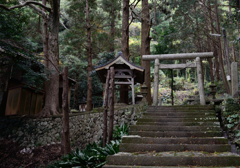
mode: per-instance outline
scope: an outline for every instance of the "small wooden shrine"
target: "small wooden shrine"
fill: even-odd
[[[101,81],[104,83],[106,82],[107,71],[111,68],[109,67],[114,67],[115,75],[114,77],[115,79],[114,85],[129,85],[131,86],[132,94],[132,104],[135,104],[135,99],[134,86],[137,82],[138,83],[142,84],[144,81],[144,73],[145,69],[130,62],[125,58],[123,57],[121,52],[119,52],[118,56],[105,64],[99,66],[95,68],[96,71]],[[116,90],[120,90],[121,92],[121,88]]]
[[[32,60],[27,56],[20,53],[13,54],[8,52],[3,49],[0,43],[0,103],[0,117],[6,116],[17,115],[33,115],[38,113],[41,111],[44,104],[44,99],[45,93],[43,89],[43,85],[40,83],[38,87],[34,87],[27,85],[27,78],[23,76],[25,72],[21,69],[19,69],[12,65],[13,59],[17,60],[21,60],[23,62],[29,62],[28,65],[34,72],[40,72],[42,64],[36,62]],[[63,82],[62,75],[59,75],[59,100],[60,107],[61,109],[62,99]],[[72,83],[73,84],[77,82],[69,77],[69,84],[68,99],[70,105],[70,99]],[[12,47],[16,47],[15,45]]]

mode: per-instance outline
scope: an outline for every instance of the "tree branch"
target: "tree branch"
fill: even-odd
[[[21,4],[10,7],[9,8],[2,4],[0,4],[0,8],[2,8],[6,10],[10,10],[9,11],[16,8],[21,8],[25,6],[30,5],[32,4],[37,5],[43,8],[49,12],[52,12],[52,9],[46,6],[41,3],[34,1],[27,1],[23,3],[21,3]]]
[[[60,22],[63,27],[67,30],[69,29],[64,25],[64,24],[60,18],[59,20]]]
[[[34,5],[30,4],[29,3],[29,7],[30,7],[39,13],[42,17],[46,17],[48,20],[49,18],[46,12],[45,12],[39,8]]]
[[[61,15],[68,21],[70,20],[64,15],[62,11],[61,10],[60,15]]]

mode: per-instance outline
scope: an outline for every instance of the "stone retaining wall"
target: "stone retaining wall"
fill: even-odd
[[[4,118],[0,119],[1,130],[0,137],[3,138],[4,136],[13,139],[14,141],[18,141],[21,145],[29,148],[39,146],[45,145],[49,144],[60,143],[61,139],[62,123],[62,119],[61,114],[57,116],[53,116],[49,118],[39,119],[22,119]],[[92,112],[86,112],[70,114],[69,121],[70,131],[71,145],[72,147],[76,146],[81,149],[85,148],[88,143],[99,142],[100,138],[103,134],[103,108],[94,109]],[[146,109],[146,104],[137,104],[123,107],[115,108],[114,115],[114,126],[120,126],[121,123],[124,123],[128,125],[134,125],[138,119]]]

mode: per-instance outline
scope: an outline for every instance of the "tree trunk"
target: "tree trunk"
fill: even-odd
[[[227,81],[226,76],[224,69],[223,61],[222,56],[222,51],[221,40],[219,37],[219,63],[222,76],[223,83],[226,91],[226,93],[230,94],[230,89]],[[216,21],[216,27],[218,32],[216,33],[221,34],[219,26],[218,11],[218,5],[217,0],[215,0],[215,5]]]
[[[47,26],[47,19],[44,15],[43,17],[42,34],[43,48],[44,60],[44,64],[46,68],[45,69],[45,73],[47,73],[48,61],[49,57],[48,59],[48,41]],[[46,91],[47,87],[47,81],[44,81],[44,90],[46,93],[47,89]],[[46,5],[46,0],[42,0],[42,4]],[[46,12],[45,8],[44,10],[43,8],[42,10]]]
[[[110,15],[111,19],[111,31],[110,35],[111,33],[110,42],[110,52],[114,52],[115,48],[114,42],[115,36],[115,18],[116,18],[114,6],[114,0],[112,0],[112,5],[110,14],[111,16]]]
[[[111,76],[109,91],[110,89],[110,106],[109,104],[110,108],[109,123],[109,135],[108,139],[109,137],[108,142],[110,143],[112,139],[113,141],[113,130],[114,124],[113,126],[114,112],[114,75],[115,77],[114,67],[111,67],[110,70],[110,78]]]
[[[47,117],[51,115],[55,115],[59,113],[59,47],[58,43],[59,25],[59,18],[60,0],[54,0],[53,3],[52,7],[52,11],[49,15],[50,21],[49,37],[48,44],[48,53],[49,61],[48,68],[51,72],[48,83],[47,81],[46,84],[46,88],[45,105],[41,112],[37,115],[40,117]]]
[[[79,83],[77,82],[75,83],[74,96],[74,109],[79,109],[78,96]],[[77,81],[77,77],[75,80]]]
[[[141,39],[141,56],[144,55],[150,55],[150,40],[151,40],[149,36],[150,34],[150,20],[149,9],[148,0],[142,0],[142,16],[141,20],[142,22]],[[149,105],[151,105],[151,89],[150,72],[150,61],[143,61],[142,59],[142,67],[146,68],[145,69],[145,82],[148,88],[147,98],[146,96],[146,98]]]
[[[47,68],[48,66],[48,42],[47,27],[47,18],[45,17],[43,17],[43,23],[42,28],[43,28],[42,32],[43,40],[42,38],[43,42],[43,48],[44,60],[44,64]],[[46,0],[42,0],[42,4],[46,5]],[[44,9],[42,10],[46,12],[46,10]]]
[[[128,60],[129,58],[129,0],[123,0],[123,9],[122,16],[123,14],[122,19],[122,52],[124,57]]]
[[[86,0],[86,14],[87,30],[87,47],[88,63],[88,75],[87,92],[87,107],[86,111],[91,111],[92,109],[92,77],[90,76],[92,69],[92,62],[91,45],[91,28],[89,14],[90,10],[89,9],[89,2],[90,1]]]
[[[231,62],[230,64],[230,59],[228,47],[227,41],[226,32],[225,28],[222,29],[223,33],[224,45],[225,53],[224,51],[225,55],[225,56],[227,64],[227,74],[230,78],[231,74],[231,67],[230,66]]]
[[[105,147],[107,140],[107,119],[108,103],[109,87],[110,69],[109,71],[108,69],[107,75],[105,87],[104,102],[104,120],[103,127],[104,125],[103,132],[103,147]]]
[[[236,58],[235,54],[234,43],[232,43],[232,50],[233,58],[233,62],[236,62]]]
[[[196,47],[197,45],[197,50],[198,52],[202,52],[202,49],[200,41],[199,34],[200,33],[199,28],[198,16],[197,14],[195,18],[196,22],[196,30],[195,34],[197,39],[197,43]],[[194,6],[194,10],[196,14],[197,12],[196,13],[197,9],[196,10],[197,7],[195,2]]]
[[[207,39],[207,45],[208,43],[207,50],[209,52],[211,52],[211,42],[210,42],[211,40],[209,36],[210,32],[210,29],[208,24],[207,25],[206,23],[206,28],[207,32],[206,33],[208,34]],[[214,83],[213,71],[212,66],[212,58],[208,58],[207,61],[208,59],[210,72],[211,83]],[[205,0],[202,2],[204,3],[204,7],[203,7],[205,11],[205,16],[204,14],[206,22],[207,23],[208,23],[208,17],[207,18],[209,11],[206,7]],[[205,68],[206,70],[206,67]],[[206,77],[206,74],[205,75]],[[207,81],[207,78],[206,79]]]
[[[122,52],[124,57],[128,60],[129,60],[129,0],[123,0],[123,9],[122,14],[123,12],[122,21]],[[129,103],[128,100],[128,85],[121,85],[120,88],[121,88],[120,93],[120,102],[128,104]]]
[[[215,61],[215,72],[217,81],[221,80],[220,79],[219,70],[219,65],[217,48],[216,43],[214,38],[212,36],[211,40],[212,39],[213,48]],[[210,1],[208,1],[208,8],[209,16],[211,24],[211,32],[214,33],[214,27],[213,23],[212,12],[211,8]]]
[[[63,119],[63,140],[64,144],[62,145],[64,148],[64,153],[65,155],[69,153],[70,151],[70,140],[69,123],[69,113],[68,96],[69,85],[68,82],[68,67],[64,67],[63,72],[63,88],[62,101]]]

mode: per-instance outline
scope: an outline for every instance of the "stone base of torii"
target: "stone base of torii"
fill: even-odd
[[[158,102],[158,93],[159,87],[158,89],[159,83],[159,69],[173,69],[192,68],[197,68],[198,83],[200,98],[200,103],[201,105],[205,105],[206,103],[204,93],[204,87],[202,75],[203,71],[201,65],[201,58],[213,58],[213,52],[203,52],[201,53],[190,53],[172,54],[152,55],[143,55],[142,57],[143,61],[155,60],[154,77],[154,82],[153,101],[153,105],[156,106],[157,106]],[[189,64],[161,64],[160,65],[159,60],[179,60],[182,59],[196,59],[196,65],[195,63]]]

